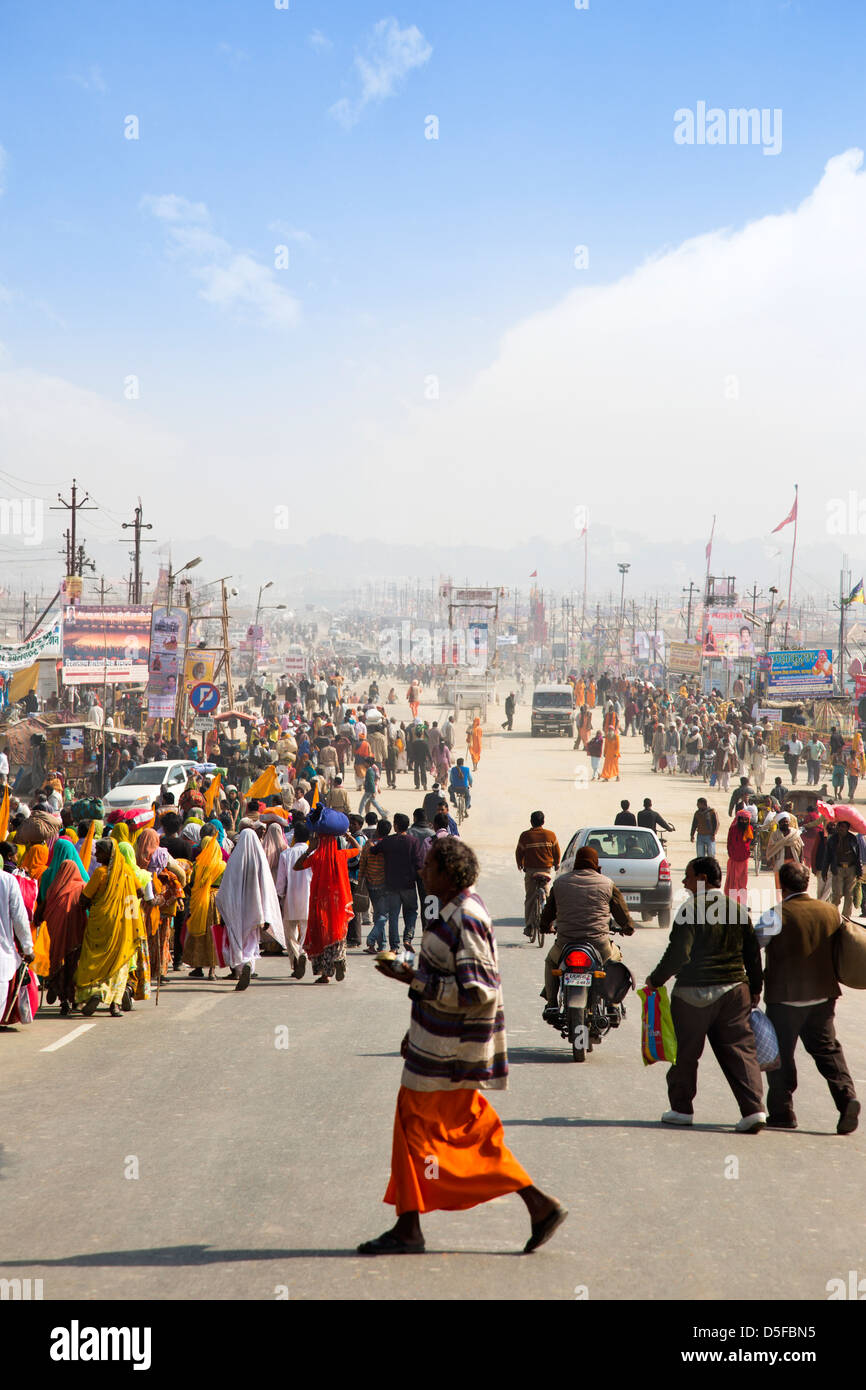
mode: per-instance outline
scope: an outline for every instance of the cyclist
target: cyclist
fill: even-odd
[[[643,809],[637,813],[637,825],[656,831],[660,828],[665,831],[672,832],[676,829],[673,824],[669,823],[654,809],[650,798],[645,798],[643,802]]]
[[[471,805],[471,796],[470,789],[473,783],[473,774],[465,765],[464,760],[461,756],[456,762],[455,766],[451,770],[449,780],[449,796],[452,804],[456,805],[456,797],[458,792],[463,792],[465,796],[465,808],[467,816]]]
[[[533,875],[540,873],[552,874],[559,866],[561,857],[560,847],[555,833],[544,828],[545,817],[543,811],[533,811],[530,817],[530,829],[523,831],[518,840],[515,852],[517,867],[524,873],[525,893],[524,918],[524,935],[530,936],[532,929],[529,925],[531,908],[534,902],[537,886]]]

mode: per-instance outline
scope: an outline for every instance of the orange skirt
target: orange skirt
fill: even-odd
[[[501,1119],[480,1091],[465,1089],[450,1091],[420,1092],[401,1086],[398,1094],[393,1136],[391,1177],[383,1201],[395,1206],[398,1216],[408,1211],[463,1210],[531,1185],[533,1181],[507,1148]]]

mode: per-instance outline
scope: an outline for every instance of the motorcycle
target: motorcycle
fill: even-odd
[[[545,1019],[570,1041],[574,1062],[584,1062],[594,1046],[598,1046],[609,1031],[619,1027],[626,1016],[625,997],[635,986],[634,977],[624,962],[612,960],[603,963],[597,949],[588,942],[567,946],[554,973],[558,978],[558,996],[555,1017],[551,1008],[545,1009]],[[611,936],[621,931],[611,922]]]

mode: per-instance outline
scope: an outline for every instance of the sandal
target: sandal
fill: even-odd
[[[340,982],[344,980],[346,976],[346,962],[342,960],[335,963],[335,977],[338,982]]]
[[[409,1244],[398,1239],[389,1231],[377,1238],[361,1243],[357,1248],[357,1252],[364,1255],[398,1254],[417,1254],[424,1253],[426,1248],[423,1238],[420,1243]]]
[[[98,993],[89,997],[81,1007],[81,1012],[84,1017],[90,1017],[97,1009],[101,1001],[101,997]]]
[[[548,1216],[537,1222],[532,1222],[532,1233],[524,1247],[524,1253],[530,1253],[537,1249],[551,1238],[557,1228],[564,1222],[568,1215],[568,1210],[558,1204],[556,1204]]]

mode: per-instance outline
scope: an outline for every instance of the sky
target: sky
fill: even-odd
[[[189,4],[4,0],[0,31],[0,491],[53,502],[74,473],[100,505],[84,531],[108,541],[140,497],[158,538],[222,534],[234,544],[299,543],[321,534],[453,545],[517,546],[531,536],[559,546],[588,524],[676,544],[716,535],[766,541],[799,490],[802,544],[834,543],[858,558],[862,474],[866,287],[866,92],[861,79],[866,10],[858,0],[641,1],[405,0],[194,0]],[[48,512],[41,545],[0,533],[0,558],[35,570],[56,553],[65,517]],[[739,143],[726,113],[740,107],[766,113],[757,143]],[[699,106],[725,114],[702,125]]]

